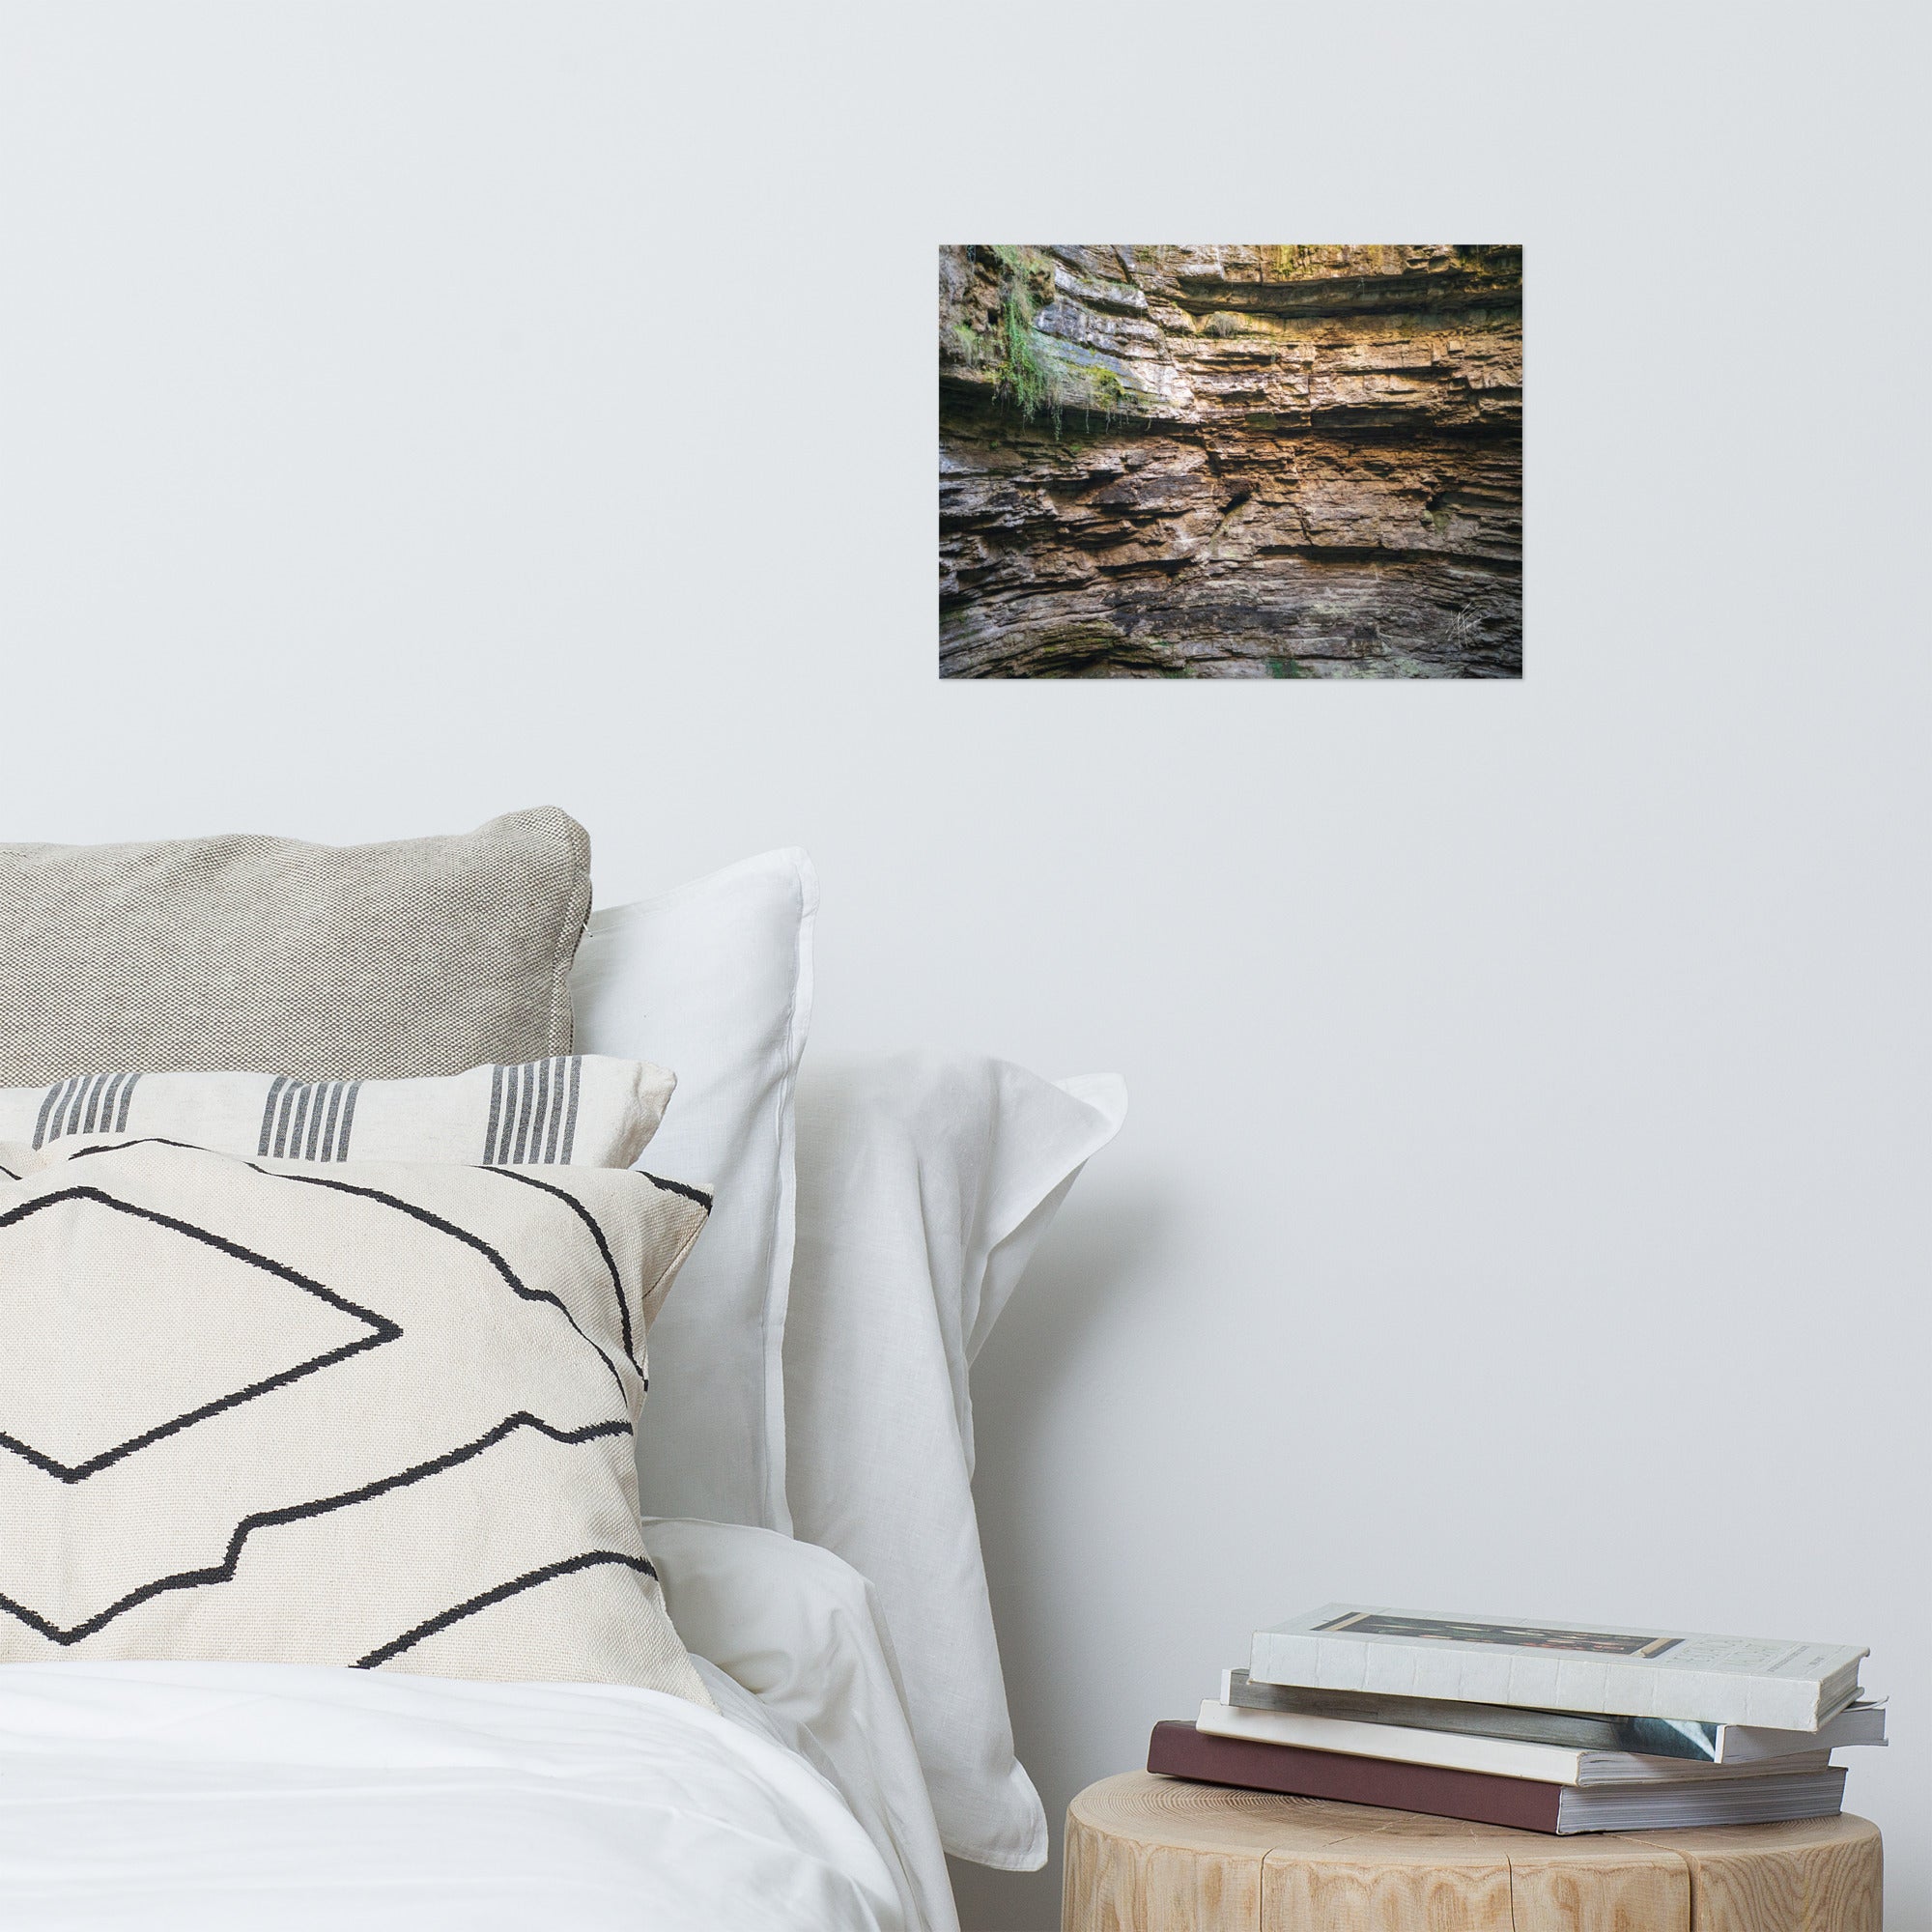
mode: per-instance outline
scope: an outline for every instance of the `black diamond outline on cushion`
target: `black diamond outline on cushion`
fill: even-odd
[[[0,1230],[63,1202],[84,1201],[157,1225],[257,1268],[310,1294],[370,1327],[370,1334],[184,1413],[74,1465],[64,1464],[0,1429],[0,1444],[39,1469],[68,1484],[77,1484],[152,1445],[213,1416],[401,1337],[402,1327],[279,1262],[258,1254],[227,1238],[159,1211],[125,1203],[93,1186],[73,1186],[37,1198],[0,1214]]]
[[[576,1446],[633,1434],[629,1415],[574,1427],[554,1425],[526,1410],[517,1410],[479,1436],[441,1455],[334,1495],[251,1513],[237,1523],[220,1563],[155,1578],[73,1626],[63,1627],[0,1592],[0,1611],[64,1648],[81,1643],[133,1609],[164,1594],[233,1582],[247,1546],[257,1532],[357,1507],[476,1460],[521,1430],[529,1429],[560,1444]],[[265,1178],[313,1186],[379,1203],[448,1236],[485,1258],[504,1284],[521,1299],[552,1304],[623,1389],[623,1378],[606,1350],[582,1328],[559,1295],[526,1285],[500,1253],[475,1234],[412,1202],[374,1189],[316,1176],[276,1171],[243,1160],[241,1165]],[[461,1619],[554,1578],[591,1567],[618,1564],[650,1578],[658,1574],[645,1556],[618,1550],[593,1548],[507,1580],[435,1616],[354,1662],[352,1668],[375,1668]],[[267,1267],[391,1333],[376,1336],[241,1392],[207,1411],[266,1392],[344,1355],[378,1346],[404,1331],[274,1263]],[[149,1210],[132,1210],[250,1262],[263,1260],[214,1236]],[[72,1161],[148,1145],[185,1150],[183,1144],[154,1137],[81,1148],[69,1157]],[[699,1191],[645,1174],[654,1185],[710,1203]],[[169,1433],[201,1417],[198,1410],[158,1433]],[[64,1191],[106,1200],[91,1187]],[[0,1215],[0,1229],[19,1215]],[[572,1198],[578,1212],[596,1223]]]

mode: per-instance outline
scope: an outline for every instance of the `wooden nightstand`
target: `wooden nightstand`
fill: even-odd
[[[1849,1815],[1783,1825],[1560,1837],[1349,1804],[1269,1795],[1131,1773],[1091,1785],[1068,1807],[1062,1932],[1880,1932],[1882,1862],[1880,1833],[1869,1822]]]

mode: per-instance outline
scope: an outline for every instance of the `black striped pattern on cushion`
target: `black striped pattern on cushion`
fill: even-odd
[[[31,1145],[38,1148],[62,1135],[126,1131],[129,1107],[140,1074],[122,1072],[72,1076],[47,1088],[36,1119]]]
[[[356,1099],[361,1082],[298,1083],[279,1076],[272,1083],[264,1105],[258,1154],[313,1161],[340,1161],[349,1159]]]
[[[582,1057],[555,1057],[523,1065],[495,1067],[491,1105],[481,1159],[487,1164],[570,1164],[574,1148],[582,1082]]]
[[[69,1137],[110,1132],[176,1140],[231,1153],[330,1163],[360,1159],[446,1161],[472,1164],[630,1166],[639,1157],[659,1124],[675,1084],[668,1071],[646,1063],[598,1056],[560,1055],[520,1065],[481,1066],[448,1078],[305,1082],[263,1072],[107,1072],[77,1075],[42,1089],[0,1089],[0,1141],[48,1148]]]

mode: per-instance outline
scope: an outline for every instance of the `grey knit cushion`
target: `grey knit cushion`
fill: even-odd
[[[572,1051],[569,972],[590,904],[588,838],[565,812],[550,807],[502,816],[469,834],[341,848],[246,835],[94,847],[0,843],[0,1086],[40,1085],[104,1068],[135,1073],[181,1069],[247,1069],[310,1081],[453,1074],[483,1064],[519,1065]]]

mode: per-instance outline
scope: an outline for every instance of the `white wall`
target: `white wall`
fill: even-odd
[[[1922,12],[1896,7],[1371,8],[1074,6],[665,9],[624,5],[0,0],[0,793],[6,837],[92,839],[248,827],[344,840],[464,827],[498,810],[554,799],[592,827],[607,903],[782,840],[812,847],[824,874],[821,1041],[979,1043],[1053,1071],[1118,1065],[1136,1094],[1131,1129],[1084,1181],[981,1371],[981,1493],[1023,1747],[1050,1804],[1137,1757],[1153,1718],[1186,1713],[1255,1624],[1333,1595],[1872,1641],[1900,1744],[1854,1770],[1852,1803],[1886,1825],[1894,1926],[1932,1925],[1926,1826],[1927,704]],[[941,684],[934,678],[932,249],[941,239],[1520,240],[1530,287],[1528,677],[1520,685]],[[971,1927],[1049,1924],[1054,1882],[980,1876],[962,1891]]]

